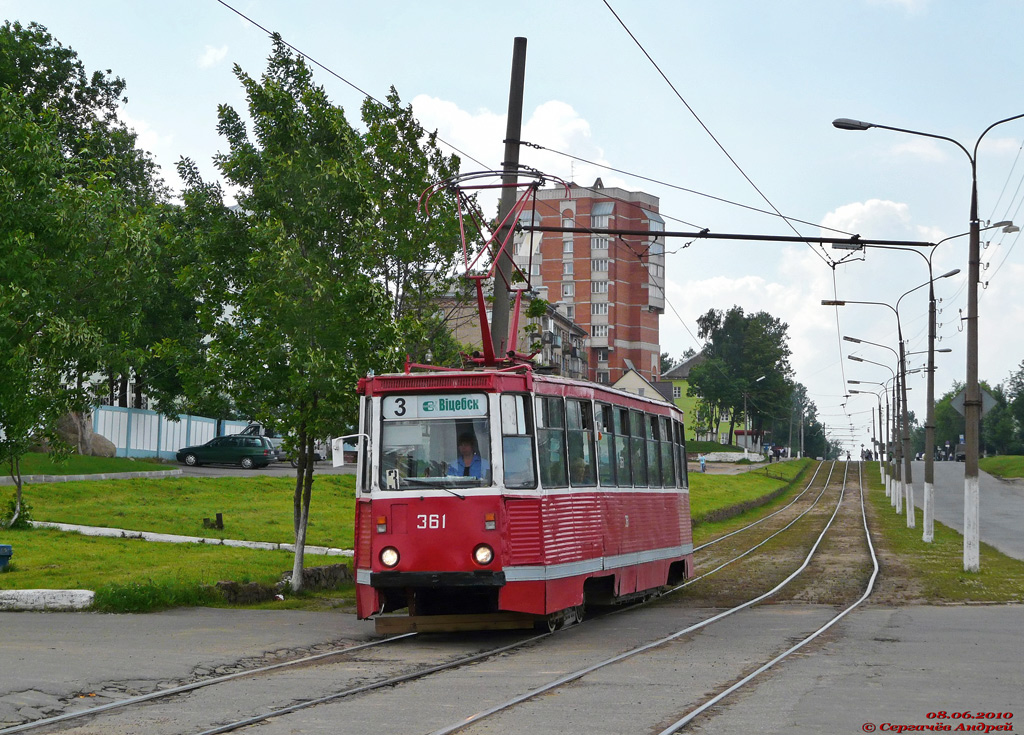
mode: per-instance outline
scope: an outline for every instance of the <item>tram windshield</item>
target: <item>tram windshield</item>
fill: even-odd
[[[474,394],[457,396],[426,396],[388,397],[383,400],[380,465],[381,469],[380,486],[387,490],[416,490],[428,487],[453,488],[471,488],[491,485],[490,432],[486,396]]]

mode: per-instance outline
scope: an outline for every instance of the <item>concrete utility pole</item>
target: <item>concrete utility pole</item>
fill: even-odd
[[[971,168],[971,197],[969,217],[968,288],[968,305],[966,319],[966,345],[967,349],[965,399],[964,533],[963,567],[966,572],[980,572],[979,485],[979,471],[980,425],[982,404],[978,373],[978,285],[980,278],[980,222],[978,218],[977,155],[982,138],[996,126],[1024,117],[1023,113],[997,121],[988,126],[977,139],[972,152],[957,140],[946,136],[845,118],[835,119],[832,125],[840,129],[861,131],[876,128],[947,141],[957,146],[968,158]]]
[[[508,107],[502,182],[504,186],[499,204],[498,221],[502,223],[512,210],[517,200],[517,189],[523,104],[527,39],[523,37],[515,37],[514,45]],[[491,333],[494,354],[500,358],[508,350],[510,298],[509,289],[512,267],[512,251],[507,247],[501,254],[497,262],[492,306]],[[516,223],[510,221],[498,230],[497,239],[499,246],[507,240],[511,247],[511,232]]]

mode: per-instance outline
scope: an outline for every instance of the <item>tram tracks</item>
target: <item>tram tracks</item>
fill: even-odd
[[[511,652],[548,635],[530,637],[469,655],[456,657],[439,663],[430,664],[422,663],[412,670],[384,677],[364,672],[350,685],[339,691],[334,691],[318,697],[309,697],[282,707],[271,708],[261,714],[253,714],[201,731],[205,735],[235,730],[260,722],[273,720],[280,724],[281,732],[292,731],[286,723],[300,711],[321,705],[327,708],[334,708],[340,700],[362,695],[354,700],[361,706],[370,705],[374,710],[379,696],[385,696],[386,702],[392,698],[380,694],[381,688],[387,688],[390,693],[396,685],[416,681],[437,681],[441,673],[457,671],[471,672],[475,669],[499,670],[518,657],[509,657]],[[459,719],[456,725],[433,730],[434,734],[461,731],[479,721],[537,699],[547,693],[563,690],[574,682],[596,675],[601,670],[664,647],[668,644],[692,638],[698,631],[702,631],[734,614],[747,609],[774,594],[806,569],[828,529],[827,525],[801,566],[784,582],[771,590],[729,610],[704,618],[687,627],[652,641],[645,641],[625,651],[603,658],[599,656],[589,665],[558,676],[540,686],[528,688],[526,692],[494,705],[468,718]],[[731,560],[721,564],[698,579],[706,577],[734,562],[739,561],[760,549],[805,517],[817,506],[828,489],[828,483],[835,465],[831,465],[821,491],[801,510],[797,505],[799,501],[808,499],[815,482],[813,477],[805,489],[787,505],[771,514],[728,535],[733,536],[765,523],[770,518],[775,518],[775,523],[781,523],[787,517],[785,511],[796,512],[796,517]],[[125,708],[135,704],[142,704],[160,696],[167,697],[184,694],[239,678],[282,673],[289,670],[286,665],[276,665],[261,670],[244,672],[226,677],[219,677],[174,691],[156,692],[154,696],[137,698],[133,701],[126,700],[118,706]],[[756,676],[816,638],[842,618],[854,606],[851,606],[792,648],[774,656],[763,667],[751,675]],[[339,655],[348,651],[341,651],[318,655],[310,660],[291,662],[301,669],[316,667],[320,673],[315,676],[322,681],[333,675],[321,670],[330,662],[340,661]],[[74,732],[139,732],[123,725],[108,726],[102,725],[103,718],[98,718],[98,729],[93,729],[91,725]],[[0,731],[0,735],[31,729],[47,724],[58,724],[59,718],[53,718],[49,723],[37,722],[26,727],[12,728]],[[279,728],[273,723],[262,727],[260,731],[274,732]],[[700,546],[698,550],[713,546],[721,541],[723,537]],[[841,497],[837,502],[829,526],[842,505]],[[97,715],[102,711],[100,707],[82,714],[86,716]],[[532,655],[545,658],[544,651],[534,647]],[[418,730],[401,729],[403,732],[427,731],[421,726],[430,721],[427,717]],[[706,709],[692,710],[687,717],[697,717]],[[147,726],[146,732],[163,732],[164,728]],[[382,645],[399,641],[398,637],[373,644]],[[168,728],[168,732],[198,732],[194,729],[177,730]],[[586,624],[567,629],[568,633],[583,628]],[[496,699],[493,692],[486,699]],[[709,702],[706,707],[713,707],[716,702]],[[865,592],[858,605],[870,592]],[[414,634],[409,634],[401,639],[411,638]],[[820,464],[815,476],[823,468]],[[689,720],[681,724],[677,723],[682,728]],[[389,726],[382,731],[392,731]],[[722,695],[728,696],[730,689]],[[352,732],[361,730],[353,727]],[[370,646],[360,646],[360,650]],[[348,731],[344,729],[331,731]]]

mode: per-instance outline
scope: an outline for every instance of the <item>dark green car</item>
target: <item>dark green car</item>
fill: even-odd
[[[277,459],[273,445],[265,437],[234,435],[217,437],[202,445],[182,448],[176,454],[177,461],[189,466],[197,466],[203,464],[217,464],[238,465],[246,469],[265,467]]]

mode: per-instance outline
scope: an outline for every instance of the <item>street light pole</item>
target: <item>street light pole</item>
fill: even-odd
[[[932,542],[934,538],[934,467],[935,433],[934,359],[936,335],[936,304],[932,264],[932,260],[938,246],[952,239],[968,236],[971,232],[967,232],[945,238],[934,244],[927,256],[921,251],[903,247],[867,243],[862,246],[832,245],[839,249],[862,249],[867,247],[915,253],[925,259],[928,268],[929,280],[928,364],[925,431],[925,465],[923,495],[923,542]],[[988,225],[980,230],[1000,228],[1007,233],[1020,231],[1011,221],[1007,220]],[[855,342],[862,341],[847,337],[843,338]]]
[[[977,152],[981,141],[988,132],[998,125],[1024,117],[1023,113],[996,122],[988,126],[977,139],[972,155],[961,143],[949,137],[844,118],[833,120],[834,127],[849,130],[863,130],[877,128],[948,141],[960,148],[970,161],[972,182],[969,227],[967,342],[965,411],[964,539],[963,562],[964,571],[975,572],[980,571],[979,484],[979,460],[981,402],[978,372],[978,285],[980,278],[980,222],[978,218],[977,173]]]
[[[905,348],[899,311],[899,306],[903,298],[915,291],[933,283],[934,279],[930,277],[929,280],[903,293],[897,300],[895,306],[881,302],[831,300],[822,300],[822,305],[843,306],[847,304],[883,305],[894,312],[897,323],[899,347],[899,370],[901,377],[900,383],[903,402],[902,413],[903,435],[902,445],[903,463],[901,483],[903,487],[903,495],[906,502],[906,520],[908,529],[916,527],[916,514],[914,504],[914,495],[911,466],[912,455],[911,450],[909,419],[906,395],[906,373]],[[959,273],[959,268],[941,275],[939,279],[947,278]]]

